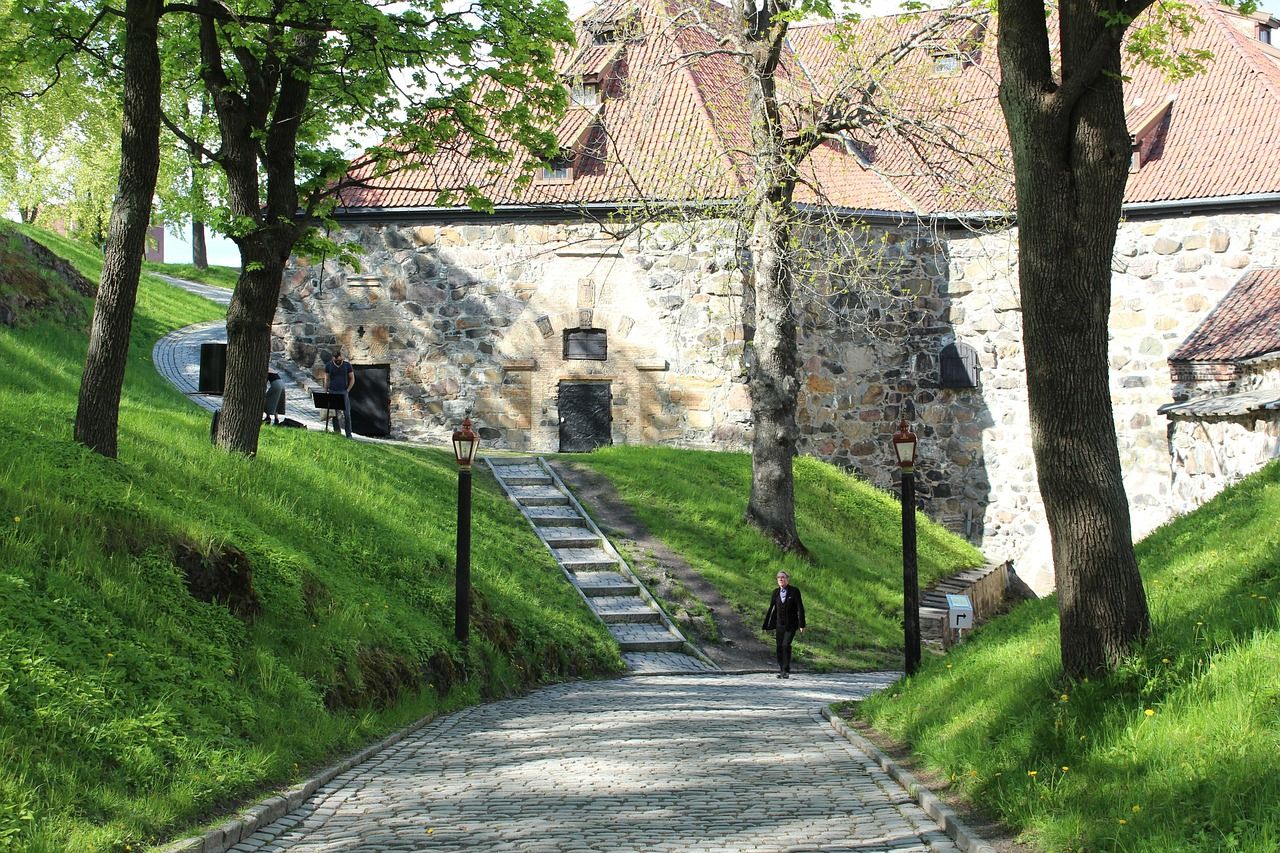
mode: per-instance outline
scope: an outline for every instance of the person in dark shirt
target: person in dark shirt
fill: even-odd
[[[343,395],[343,424],[346,437],[351,439],[351,413],[349,392],[355,383],[355,374],[353,366],[344,359],[340,348],[335,347],[329,360],[325,362],[324,367],[326,375],[326,390],[331,393],[339,393]],[[329,419],[326,414],[326,424]]]
[[[801,593],[798,587],[790,585],[788,572],[779,571],[776,576],[778,587],[774,590],[764,621],[764,629],[775,631],[777,657],[779,668],[778,678],[787,679],[790,675],[792,652],[792,643],[797,633],[805,630],[805,614]]]

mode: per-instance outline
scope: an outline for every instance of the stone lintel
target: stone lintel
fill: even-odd
[[[538,366],[536,359],[528,358],[530,359],[509,359],[502,362],[501,365],[502,369],[509,372],[518,371],[531,371],[536,370]]]
[[[667,371],[669,367],[668,361],[661,359],[650,359],[648,360],[636,360],[635,365],[636,369],[640,371]]]

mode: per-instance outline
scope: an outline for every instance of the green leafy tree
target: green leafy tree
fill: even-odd
[[[386,138],[392,142],[367,151],[356,165],[372,178],[405,167],[405,151],[427,154],[442,146],[462,146],[476,159],[507,163],[524,151],[544,155],[555,142],[545,128],[564,107],[565,96],[551,69],[555,49],[572,38],[564,6],[559,0],[489,0],[456,8],[431,0],[374,4],[353,0],[302,0],[292,3],[204,0],[161,5],[153,0],[129,0],[124,9],[45,2],[15,3],[11,20],[34,22],[49,50],[45,63],[56,75],[72,57],[90,56],[123,93],[122,157],[76,423],[76,438],[104,455],[115,456],[118,409],[133,304],[159,164],[159,125],[161,120],[195,158],[216,165],[225,179],[226,202],[210,213],[214,227],[238,243],[243,270],[228,311],[227,385],[217,438],[219,445],[248,454],[256,452],[272,323],[285,262],[295,250],[332,250],[316,231],[339,198],[352,138]],[[188,94],[202,89],[218,126],[212,140],[180,116],[163,113],[160,93],[162,75],[166,86]],[[462,191],[477,209],[487,205],[477,188]]]
[[[1012,147],[1018,222],[1019,274],[1030,419],[1040,489],[1051,534],[1061,625],[1061,654],[1065,672],[1078,678],[1117,666],[1150,632],[1149,612],[1135,556],[1109,392],[1108,333],[1113,252],[1131,155],[1123,104],[1122,42],[1142,60],[1180,76],[1198,71],[1205,54],[1170,50],[1169,35],[1188,31],[1195,22],[1193,8],[1183,3],[1146,0],[1093,0],[1055,5],[1038,0],[998,0],[1000,97]]]

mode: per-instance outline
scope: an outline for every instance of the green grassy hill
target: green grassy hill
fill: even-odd
[[[811,669],[901,668],[903,593],[900,500],[813,458],[801,457],[794,462],[797,524],[802,541],[811,552],[811,560],[782,556],[764,537],[741,523],[750,489],[751,460],[748,454],[687,451],[667,448],[617,446],[574,457],[574,461],[606,475],[638,517],[719,591],[749,624],[760,624],[778,568],[785,568],[804,595],[809,626],[795,650],[799,661]],[[960,538],[918,514],[919,586],[982,562],[981,554]]]
[[[476,481],[473,551],[474,621],[469,650],[452,640],[456,467],[448,451],[358,444],[328,433],[266,430],[256,459],[239,458],[209,446],[209,418],[157,375],[149,359],[153,343],[170,329],[220,316],[213,304],[143,278],[121,410],[119,460],[100,458],[72,442],[72,426],[85,347],[85,315],[70,324],[61,310],[0,333],[0,676],[0,846],[26,850],[125,850],[178,833],[276,785],[305,777],[313,767],[414,719],[551,680],[617,671],[622,664],[606,630],[587,612],[518,514],[483,474]],[[247,569],[252,573],[252,594],[226,592],[232,603],[198,601],[188,590],[187,571],[205,591],[217,591],[218,569]],[[39,237],[97,280],[97,254],[46,234]]]
[[[931,662],[916,677],[863,703],[854,713],[912,747],[927,763],[953,780],[973,800],[995,810],[1003,820],[1047,851],[1280,851],[1280,525],[1280,463],[1274,463],[1195,512],[1165,525],[1137,546],[1153,619],[1153,639],[1114,676],[1076,683],[1061,679],[1055,598],[1032,602],[981,629],[945,659]]]

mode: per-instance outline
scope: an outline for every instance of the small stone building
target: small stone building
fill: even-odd
[[[745,88],[731,57],[715,49],[725,7],[660,0],[615,0],[579,20],[579,48],[562,58],[561,70],[574,102],[557,131],[562,153],[526,187],[459,154],[440,155],[430,168],[359,182],[346,192],[336,218],[363,253],[359,271],[325,259],[296,259],[287,271],[275,330],[277,351],[314,370],[325,348],[341,342],[353,361],[390,365],[392,435],[440,443],[468,412],[491,447],[546,452],[625,442],[746,450],[752,429],[743,358],[754,320],[743,276],[750,262],[740,226],[728,214],[744,187]],[[801,449],[888,487],[893,474],[887,442],[900,416],[910,418],[921,437],[918,487],[926,512],[979,544],[991,559],[1012,559],[1019,574],[1040,592],[1052,588],[1049,546],[1032,460],[1021,343],[1015,228],[987,211],[1010,205],[1008,181],[959,161],[950,169],[891,137],[829,139],[805,162],[796,201],[822,219],[841,222],[858,257],[875,256],[862,290],[813,288],[798,309],[802,360]],[[1204,21],[1190,41],[1216,55],[1206,74],[1173,84],[1151,69],[1133,68],[1127,94],[1134,159],[1117,243],[1111,322],[1112,394],[1135,533],[1141,535],[1221,485],[1186,471],[1225,438],[1186,427],[1192,416],[1163,406],[1190,389],[1166,367],[1237,282],[1280,265],[1280,148],[1274,141],[1280,97],[1280,52],[1260,38],[1280,22],[1198,2]],[[921,47],[914,61],[915,90],[952,93],[966,105],[966,134],[989,143],[997,163],[1005,145],[996,94],[994,28],[981,26]],[[838,56],[823,26],[794,28],[780,76],[795,104],[837,99]],[[437,176],[487,187],[494,213],[434,205]],[[883,32],[900,32],[916,18],[898,15]],[[1240,454],[1241,474],[1269,454]],[[812,255],[836,257],[814,237]],[[666,215],[647,215],[658,201]]]

